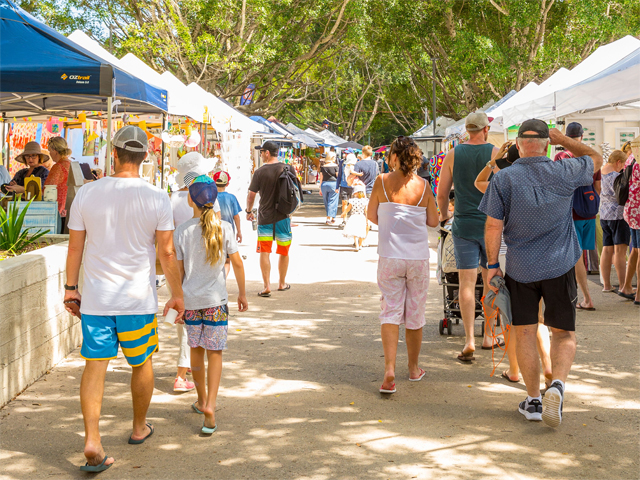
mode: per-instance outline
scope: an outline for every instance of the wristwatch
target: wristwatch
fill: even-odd
[[[250,214],[254,213],[250,210],[245,210],[245,213]]]
[[[64,284],[64,289],[68,291],[78,290],[78,285],[72,286],[70,286],[66,284]]]
[[[490,167],[488,168],[492,169],[495,167],[491,164],[491,161],[489,161],[486,163],[486,167]]]

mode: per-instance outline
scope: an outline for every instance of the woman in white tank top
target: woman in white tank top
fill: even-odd
[[[415,171],[422,162],[422,153],[412,138],[400,136],[391,144],[389,156],[389,166],[394,171],[377,177],[372,191],[368,211],[368,219],[379,227],[379,259],[377,277],[381,294],[381,334],[385,358],[385,373],[380,393],[395,393],[395,366],[400,324],[405,324],[408,355],[409,381],[420,381],[426,372],[418,366],[418,361],[422,339],[422,328],[425,323],[425,306],[430,275],[429,262],[429,248],[427,226],[437,227],[438,217],[435,200],[430,187],[424,179],[416,175]]]

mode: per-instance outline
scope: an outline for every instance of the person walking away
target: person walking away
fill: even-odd
[[[341,223],[337,226],[344,228],[347,217],[347,210],[350,198],[352,197],[353,192],[353,188],[348,184],[347,180],[351,173],[352,167],[355,163],[353,160],[353,164],[349,163],[352,157],[355,161],[355,155],[349,154],[345,159],[341,159],[338,164],[338,173],[337,177],[339,182],[337,191],[335,192],[339,194],[339,198],[341,202]]]
[[[517,146],[508,141],[503,144],[498,152],[493,155],[491,161],[480,173],[476,179],[475,185],[478,190],[484,194],[488,187],[492,176],[501,170],[511,166],[520,158]],[[545,379],[545,387],[549,387],[552,380],[552,373],[551,360],[549,352],[550,348],[549,331],[544,322],[544,304],[541,299],[538,308],[538,319],[537,346],[540,357]],[[519,382],[520,378],[516,350],[516,340],[515,333],[510,330],[505,338],[509,368],[502,372],[502,377],[512,383]],[[506,273],[505,267],[507,247],[502,237],[499,254],[499,261],[501,270]]]
[[[335,163],[336,155],[333,151],[328,153],[326,162],[320,167],[319,180],[321,186],[318,193],[323,197],[327,219],[326,220],[326,225],[333,225],[335,222],[335,217],[337,216],[338,198],[337,181],[338,169],[338,165]]]
[[[461,314],[465,331],[465,344],[458,357],[459,361],[468,362],[474,359],[475,346],[474,327],[476,305],[475,292],[479,265],[481,269],[484,287],[483,296],[488,292],[487,275],[487,260],[484,239],[484,224],[487,216],[477,209],[483,194],[475,187],[474,183],[479,173],[484,169],[498,149],[487,141],[490,121],[484,112],[475,112],[465,118],[465,126],[469,136],[469,140],[457,146],[448,152],[443,162],[437,193],[437,200],[440,213],[440,223],[446,222],[449,218],[448,207],[451,188],[455,184],[455,207],[452,228],[456,264],[459,274],[459,295]],[[489,322],[485,322],[485,330],[483,338],[482,349],[492,349],[492,337],[486,333],[491,329]],[[498,340],[498,345],[503,346],[502,342]]]
[[[636,269],[639,258],[638,253],[640,250],[640,246],[636,246],[634,243],[634,237],[631,235],[630,244],[631,252],[629,256],[626,271],[626,277],[623,288],[622,286],[617,294],[630,300],[635,300],[635,292],[632,285],[634,277],[636,274]],[[622,146],[622,150],[627,156],[625,163],[625,168],[632,164],[636,160],[632,148],[632,141],[628,141]]]
[[[217,201],[220,205],[221,213],[221,219],[227,222],[231,225],[234,232],[235,238],[239,245],[242,241],[242,237],[240,219],[239,215],[242,209],[235,195],[225,191],[228,186],[230,180],[230,176],[227,172],[221,171],[214,174],[214,180],[218,190]],[[225,278],[228,277],[230,269],[230,257],[227,256],[225,260]]]
[[[197,152],[189,152],[181,157],[176,166],[178,173],[175,179],[180,188],[177,192],[173,192],[170,198],[173,215],[174,224],[176,228],[193,218],[193,209],[189,206],[188,197],[188,188],[197,176],[210,174],[215,167],[216,159],[207,159]],[[186,392],[195,389],[195,383],[188,380],[187,375],[190,369],[189,347],[186,328],[184,324],[176,323],[176,327],[179,345],[179,352],[177,364],[177,370],[173,388],[173,392]],[[213,210],[219,219],[221,215],[219,202],[215,200]]]
[[[258,240],[257,251],[260,255],[260,265],[264,284],[263,289],[258,295],[264,297],[271,296],[270,276],[271,266],[269,255],[272,251],[272,244],[275,239],[277,245],[276,252],[279,256],[278,268],[279,276],[278,291],[284,291],[292,288],[285,282],[289,263],[289,250],[292,238],[290,216],[279,212],[276,207],[279,182],[279,178],[286,168],[292,169],[289,165],[278,163],[278,146],[273,142],[267,141],[262,146],[258,146],[263,164],[254,174],[248,190],[246,217],[251,222],[254,218],[252,210],[255,201],[256,193],[260,193],[260,200],[257,219],[258,223]]]
[[[602,188],[600,206],[600,223],[603,234],[603,248],[600,260],[600,269],[603,285],[603,292],[615,292],[610,280],[612,263],[614,264],[618,280],[619,287],[623,292],[626,272],[626,255],[630,240],[630,229],[624,218],[624,206],[619,206],[614,189],[614,182],[624,168],[627,155],[620,150],[615,150],[610,155],[606,164],[601,169],[601,184]]]
[[[592,185],[592,175],[601,169],[602,156],[590,147],[564,135],[556,129],[550,130],[544,121],[532,119],[524,122],[519,129],[516,143],[521,157],[512,167],[499,171],[491,181],[479,207],[487,216],[485,241],[487,246],[489,266],[488,282],[495,276],[503,276],[511,296],[512,319],[517,341],[516,349],[519,366],[527,389],[527,398],[519,404],[519,411],[528,421],[543,421],[551,427],[558,427],[562,420],[565,385],[576,353],[576,338],[575,331],[577,288],[575,276],[575,265],[581,253],[570,210],[574,192],[578,187]],[[541,298],[545,302],[544,323],[553,330],[550,351],[552,367],[552,383],[545,393],[544,410],[540,389],[539,355],[536,346],[538,323],[538,306]],[[549,143],[563,146],[577,157],[554,162],[546,156]],[[499,266],[498,257],[502,234],[507,246],[505,276]]]
[[[352,238],[357,252],[361,249],[368,232],[367,217],[367,210],[368,200],[366,197],[364,185],[358,185],[353,188],[354,192],[352,197],[349,201],[348,206],[351,213],[344,230],[343,235],[348,238]]]
[[[418,366],[422,340],[422,329],[425,323],[425,306],[430,277],[428,233],[427,226],[434,227],[438,225],[436,203],[427,181],[415,175],[415,171],[420,164],[422,153],[413,139],[409,137],[398,137],[390,146],[389,161],[394,171],[378,177],[374,185],[368,209],[368,219],[379,227],[378,264],[377,279],[381,294],[381,332],[385,361],[384,379],[380,389],[380,393],[396,393],[395,367],[400,325],[405,324],[408,357],[409,381],[420,381],[426,372]]]
[[[572,212],[574,223],[578,236],[579,243],[582,250],[591,251],[596,250],[596,218],[598,210],[597,203],[601,190],[601,172],[597,171],[593,176],[593,182],[591,186],[580,188],[576,190],[573,203]],[[577,308],[582,310],[595,311],[588,287],[587,271],[582,255],[576,266],[576,275],[579,288],[583,296],[583,301],[577,303]],[[571,122],[566,129],[566,136],[582,142],[584,131],[582,125],[577,122]],[[588,202],[591,207],[593,215],[582,216],[576,209],[579,205],[583,205],[584,199],[593,198],[593,200]],[[556,161],[574,157],[572,152],[565,150],[557,153],[553,160]]]
[[[628,224],[631,230],[631,241],[636,258],[636,272],[640,272],[640,164],[636,161],[631,160],[632,170],[629,182],[629,194],[628,199],[624,207],[624,218]],[[640,158],[640,136],[631,141],[631,146],[634,158]],[[634,305],[640,305],[640,288],[637,287],[634,300]],[[630,261],[633,257],[631,254]],[[623,295],[627,298],[629,296]]]
[[[358,161],[355,166],[354,171],[363,174],[359,177],[363,182],[365,184],[367,197],[370,198],[374,183],[380,172],[378,168],[378,165],[371,157],[373,150],[371,146],[368,145],[362,148],[362,160]]]
[[[79,189],[71,206],[68,225],[70,234],[69,240],[64,301],[67,311],[76,315],[80,306],[83,340],[80,354],[86,361],[80,387],[80,399],[85,429],[85,455],[87,462],[80,470],[98,472],[110,467],[115,460],[105,454],[101,442],[99,425],[106,372],[110,360],[116,358],[119,346],[132,369],[131,390],[133,401],[133,430],[128,444],[141,444],[154,433],[154,427],[145,420],[154,388],[154,377],[151,357],[158,349],[157,319],[158,301],[155,285],[155,238],[158,243],[158,255],[172,293],[164,309],[164,315],[171,308],[178,310],[178,320],[184,312],[183,295],[173,243],[173,222],[170,202],[167,193],[140,178],[139,170],[148,150],[146,133],[137,126],[125,126],[113,137],[115,174],[100,181],[87,183]],[[82,297],[77,289],[81,263],[84,270]]]
[[[191,366],[198,396],[197,401],[192,404],[192,409],[205,417],[200,433],[211,436],[217,429],[215,410],[222,369],[222,351],[227,349],[228,311],[228,295],[226,287],[225,261],[228,256],[232,264],[239,291],[237,302],[239,312],[245,312],[248,307],[245,289],[245,274],[236,239],[230,223],[217,217],[212,209],[218,195],[216,186],[211,178],[203,175],[196,178],[189,188],[188,200],[194,212],[193,218],[176,228],[174,239],[184,294],[185,306],[184,321],[188,335],[188,343],[191,350]],[[208,365],[205,376],[205,352],[207,357]]]

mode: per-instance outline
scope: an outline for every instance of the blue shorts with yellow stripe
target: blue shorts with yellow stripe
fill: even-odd
[[[133,367],[140,366],[158,349],[157,318],[155,314],[102,316],[82,314],[81,319],[83,338],[81,356],[87,360],[107,360],[116,358],[119,344],[129,365]]]

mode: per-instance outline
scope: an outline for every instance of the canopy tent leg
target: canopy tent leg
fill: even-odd
[[[165,184],[164,169],[165,165],[166,147],[166,143],[162,140],[161,149],[161,189],[164,190],[165,188]],[[164,112],[162,115],[162,130],[163,132],[167,129],[166,122],[166,115]]]
[[[112,122],[113,121],[112,114],[112,98],[110,95],[107,99],[107,139],[105,159],[105,176],[111,176],[111,164],[112,144],[111,142],[113,129]]]
[[[5,123],[3,119],[1,122],[0,120],[0,153],[2,156],[2,165],[9,169],[8,158],[7,154],[5,152]]]
[[[207,140],[208,130],[208,124],[204,123],[204,135],[202,139],[203,143],[203,156],[207,157],[208,155],[208,144]]]

